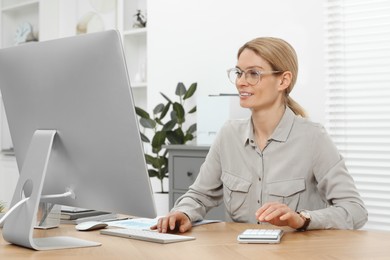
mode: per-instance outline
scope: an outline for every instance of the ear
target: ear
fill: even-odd
[[[279,83],[278,90],[283,90],[287,89],[290,85],[292,80],[292,73],[289,71],[285,71],[279,78],[280,82]]]

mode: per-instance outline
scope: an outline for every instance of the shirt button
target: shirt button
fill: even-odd
[[[259,181],[261,181],[261,177],[259,177]]]
[[[257,203],[260,204],[260,200],[258,200]]]

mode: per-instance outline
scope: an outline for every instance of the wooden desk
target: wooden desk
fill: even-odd
[[[48,251],[35,251],[8,244],[1,236],[0,241],[0,259],[81,259],[85,260],[94,259],[184,259],[188,260],[229,259],[239,260],[246,259],[348,259],[390,259],[390,232],[362,231],[328,230],[298,232],[287,230],[280,244],[239,244],[236,240],[237,235],[246,228],[263,227],[258,225],[233,223],[217,223],[194,227],[188,235],[196,236],[197,240],[164,245],[116,237],[100,235],[98,231],[82,232],[76,231],[72,225],[63,225],[59,228],[45,231],[41,230],[35,232],[38,236],[59,235],[72,236],[101,242],[103,246],[86,248]]]

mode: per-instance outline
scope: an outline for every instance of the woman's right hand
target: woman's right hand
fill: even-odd
[[[178,211],[173,211],[175,212],[170,212],[167,216],[163,217],[158,220],[157,224],[151,227],[152,230],[156,230],[161,233],[174,232],[179,231],[180,233],[184,233],[192,228],[192,224],[190,220],[187,215],[182,212]]]

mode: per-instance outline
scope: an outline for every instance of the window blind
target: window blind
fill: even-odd
[[[347,167],[352,175],[369,212],[369,220],[363,229],[384,230],[390,230],[390,0],[327,0],[325,6],[326,20],[326,91],[327,95],[326,114],[326,126],[335,143],[346,160]]]

